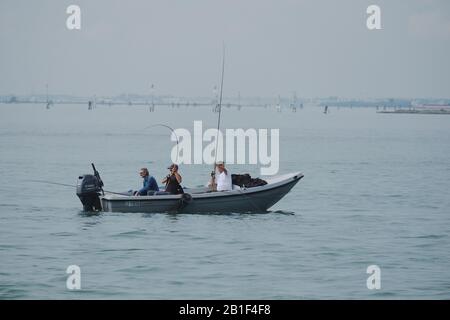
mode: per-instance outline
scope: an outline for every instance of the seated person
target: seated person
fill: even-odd
[[[183,188],[181,187],[180,183],[182,182],[182,178],[178,171],[178,165],[174,164],[173,164],[167,168],[170,170],[169,176],[168,174],[162,181],[166,186],[165,191],[169,193],[170,194],[184,194]]]
[[[133,195],[138,196],[145,196],[147,195],[149,191],[159,191],[159,188],[156,181],[154,177],[149,175],[149,172],[147,168],[142,168],[140,171],[140,175],[143,179],[143,186],[139,191],[135,191]]]
[[[224,162],[220,161],[218,161],[215,165],[215,170],[212,174],[211,180],[208,186],[214,191],[231,191],[233,188],[231,175],[225,167]]]

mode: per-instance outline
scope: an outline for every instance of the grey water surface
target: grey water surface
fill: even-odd
[[[141,183],[137,170],[146,166],[159,181],[164,177],[174,143],[170,141],[170,131],[163,127],[145,128],[157,123],[193,130],[193,120],[202,120],[204,127],[215,127],[217,118],[210,108],[157,108],[152,114],[146,107],[130,106],[100,107],[90,111],[79,105],[54,105],[49,111],[42,105],[0,105],[0,298],[5,299],[210,299],[401,299],[450,299],[450,117],[435,115],[397,115],[377,114],[374,109],[330,109],[330,114],[323,114],[322,109],[310,106],[295,113],[284,109],[280,114],[273,108],[223,109],[222,128],[280,128],[280,174],[301,170],[305,176],[291,192],[266,214],[191,215],[159,214],[84,214],[74,188],[34,182],[44,180],[73,185],[79,174],[91,172],[90,163],[94,161],[108,190],[119,191],[138,188]],[[185,186],[203,185],[208,179],[210,165],[180,165]],[[68,265],[78,265],[81,269],[81,290],[70,291],[66,287]],[[368,265],[378,265],[381,270],[381,290],[369,290],[366,285]],[[259,166],[229,165],[230,170],[259,176]]]

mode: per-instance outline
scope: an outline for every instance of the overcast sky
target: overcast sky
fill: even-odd
[[[331,96],[353,97],[450,97],[450,1],[446,0],[339,0],[177,0],[134,0],[128,1],[96,0],[46,1],[0,0],[0,94],[44,93],[47,82],[51,92],[81,95],[113,95],[123,93],[148,93],[150,84],[155,83],[155,94],[169,93],[186,96],[208,96],[219,79],[223,40],[226,46],[225,96],[235,96],[240,91],[243,96],[262,96],[291,95],[294,90],[301,97]],[[369,31],[366,26],[366,9],[371,3],[381,6],[382,30]],[[71,3],[81,6],[81,30],[67,30],[66,25],[66,9]]]

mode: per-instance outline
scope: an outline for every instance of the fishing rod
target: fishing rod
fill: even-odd
[[[38,183],[42,183],[56,185],[68,187],[76,187],[76,185],[73,185],[61,183],[54,182],[43,180],[29,180],[27,181]]]
[[[215,158],[213,170],[211,175],[214,176],[215,174],[215,167],[217,160],[217,156],[218,152],[217,147],[218,149],[218,139],[220,127],[221,119],[222,104],[223,90],[224,77],[225,57],[225,44],[223,44],[223,52],[221,80],[220,92],[219,99],[217,107],[218,107],[218,117],[217,128],[215,146]]]
[[[176,162],[178,165],[179,149],[179,140],[177,135],[174,129],[171,127],[167,125],[158,123],[158,124],[151,125],[143,129],[148,129],[160,126],[164,127],[169,129],[175,137],[176,138],[177,154],[176,158]]]
[[[42,183],[54,185],[76,188],[77,186],[78,185],[73,185],[61,183],[54,182],[50,181],[42,180],[28,180],[29,182]],[[124,195],[128,196],[130,194],[125,193],[121,193],[109,191],[107,190],[102,190],[106,193],[120,195]]]
[[[94,175],[97,179],[99,183],[100,191],[101,189],[103,196],[104,194],[104,192],[103,188],[104,184],[102,180],[98,171],[97,171],[95,166],[94,163],[91,163],[92,169],[93,167]]]
[[[91,164],[94,171],[94,174],[98,180],[100,184],[100,187],[102,191],[102,193],[106,193],[119,195],[123,195],[127,196],[130,194],[124,193],[115,192],[111,191],[102,189],[104,185],[102,180],[101,179],[99,174],[94,165],[95,164]],[[176,161],[178,164],[179,150],[179,140],[177,135],[174,129],[171,127],[167,125],[158,123],[158,124],[151,125],[143,129],[147,129],[160,126],[167,128],[172,132],[176,139],[177,147],[177,157]],[[29,180],[27,181],[38,183],[42,183],[55,185],[67,187],[78,187],[75,185],[67,184],[54,182],[45,180]]]

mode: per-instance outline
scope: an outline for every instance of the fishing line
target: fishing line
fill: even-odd
[[[66,184],[43,180],[27,180],[30,182],[43,183],[47,184],[63,186],[68,187],[74,188],[78,187],[75,185]],[[105,193],[107,193],[119,195],[124,195],[128,196],[130,194],[125,193],[111,192],[113,191],[104,190]]]
[[[42,183],[51,184],[56,185],[70,187],[76,187],[76,185],[65,184],[61,183],[54,182],[42,180],[27,180],[31,182]]]

